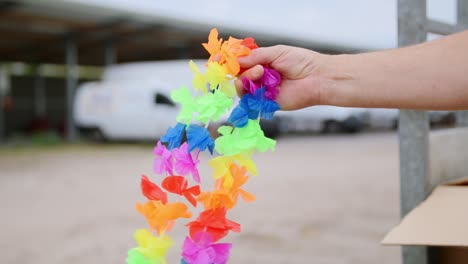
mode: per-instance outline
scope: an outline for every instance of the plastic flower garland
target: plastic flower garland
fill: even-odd
[[[189,207],[203,206],[204,210],[197,217],[187,224],[189,232],[183,243],[181,263],[194,264],[227,264],[232,244],[218,242],[230,232],[240,232],[240,224],[226,218],[228,211],[235,207],[239,197],[244,201],[251,202],[255,200],[255,196],[244,190],[243,186],[251,176],[257,175],[257,168],[251,157],[254,151],[264,152],[275,148],[275,141],[265,136],[259,124],[260,118],[272,119],[274,112],[280,108],[275,101],[281,79],[280,73],[264,65],[264,75],[260,80],[254,81],[244,78],[245,95],[231,112],[227,123],[232,126],[221,126],[217,131],[222,135],[215,140],[211,138],[207,128],[211,120],[217,122],[221,116],[231,110],[233,98],[236,94],[233,81],[241,71],[237,57],[249,55],[252,50],[258,47],[253,38],[239,39],[231,37],[226,41],[219,39],[217,30],[212,28],[207,42],[202,44],[210,54],[204,74],[191,60],[189,66],[194,76],[192,85],[197,94],[193,95],[186,86],[172,92],[171,98],[182,106],[175,126],[168,129],[165,135],[160,138],[153,151],[154,157],[153,170],[156,175],[165,175],[160,181],[160,185],[155,184],[144,174],[141,178],[141,191],[148,200],[144,204],[136,203],[136,210],[146,218],[151,231],[144,229],[137,230],[134,235],[138,246],[128,251],[127,264],[165,264],[167,252],[174,242],[168,235],[177,220],[181,218],[192,219],[192,214]],[[214,150],[220,155],[209,160],[215,182],[214,190],[209,191],[200,191],[201,180],[197,167],[199,163],[199,153],[206,150],[213,154]],[[170,201],[168,193],[183,197],[188,203]]]

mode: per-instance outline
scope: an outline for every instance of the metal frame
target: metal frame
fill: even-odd
[[[2,143],[5,139],[6,128],[5,121],[4,104],[3,106],[4,101],[4,97],[8,92],[10,88],[10,80],[8,74],[8,72],[5,65],[0,65],[0,143]]]
[[[400,162],[400,184],[401,216],[403,217],[416,206],[423,201],[430,192],[429,177],[429,122],[428,113],[424,111],[406,110],[401,110],[399,118]],[[447,35],[461,30],[468,27],[468,0],[457,0],[457,25],[451,25],[427,18],[426,11],[426,0],[398,0],[398,46],[401,47],[426,41],[428,32],[443,35]],[[430,254],[430,248],[404,246],[402,249],[402,258],[404,264],[426,264],[431,263]],[[457,113],[457,124],[462,125],[468,125],[468,116],[467,112]]]
[[[76,87],[77,89],[77,74],[78,54],[78,50],[77,46],[76,37],[72,34],[71,34],[65,38],[66,72],[66,133],[68,141],[74,141],[77,137],[77,133],[73,118],[73,103]]]

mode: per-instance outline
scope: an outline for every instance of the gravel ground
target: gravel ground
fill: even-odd
[[[277,152],[259,154],[255,156],[260,175],[250,180],[245,189],[257,196],[257,201],[251,204],[240,202],[229,214],[229,218],[242,224],[241,234],[230,233],[223,241],[233,241],[234,245],[230,263],[306,264],[310,263],[329,264],[348,263],[371,264],[400,263],[400,250],[395,247],[386,247],[379,244],[385,233],[398,222],[398,153],[397,136],[393,133],[373,133],[369,134],[329,136],[289,136],[278,139]],[[126,251],[135,245],[132,236],[135,229],[147,226],[144,219],[134,209],[135,201],[145,201],[139,192],[139,174],[144,173],[151,175],[152,154],[150,146],[128,145],[79,145],[40,149],[0,151],[0,201],[2,234],[0,238],[0,263],[19,264],[44,264],[125,263]],[[170,252],[168,263],[178,263],[179,247],[187,231],[183,226],[183,222],[179,222],[171,234],[178,243]],[[201,162],[201,173],[208,179],[211,172],[207,166],[208,156],[204,155]]]

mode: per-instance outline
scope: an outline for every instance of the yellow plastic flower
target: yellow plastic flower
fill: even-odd
[[[189,66],[189,67],[191,71],[194,76],[192,82],[194,88],[197,92],[199,90],[206,94],[207,91],[206,83],[208,82],[205,77],[201,72],[196,64],[191,60],[190,59]]]
[[[148,259],[152,260],[156,263],[166,264],[166,255],[169,248],[173,246],[174,242],[169,236],[165,235],[158,237],[153,236],[148,230],[144,229],[139,229],[134,233],[134,237],[137,242],[139,246],[135,249]]]
[[[219,156],[210,160],[209,164],[213,169],[213,179],[219,179],[224,178],[223,183],[224,188],[230,188],[233,183],[233,177],[230,170],[232,163],[236,162],[238,164],[243,167],[253,175],[257,175],[257,169],[255,164],[251,158],[251,154],[247,153],[239,154],[232,156]]]
[[[211,91],[217,88],[226,95],[230,98],[235,97],[236,93],[234,86],[226,71],[226,69],[217,62],[209,62],[207,65],[207,71],[206,69],[205,80],[209,83]]]

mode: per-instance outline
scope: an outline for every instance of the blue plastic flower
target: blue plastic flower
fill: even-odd
[[[233,124],[234,127],[243,127],[247,124],[249,117],[249,113],[248,108],[246,109],[243,105],[241,99],[241,103],[233,109],[227,121],[229,123]]]
[[[199,147],[200,151],[205,151],[208,147],[208,149],[212,155],[213,153],[214,145],[215,145],[214,141],[210,136],[210,134],[207,128],[197,125],[191,124],[193,125],[188,126],[187,131],[187,139],[189,147],[190,152]]]
[[[170,127],[166,132],[166,134],[161,137],[160,140],[161,142],[168,143],[167,149],[171,150],[175,148],[178,148],[181,144],[182,139],[184,131],[185,131],[186,125],[181,123],[177,123],[177,124],[174,128]]]
[[[279,105],[275,101],[267,99],[265,96],[266,87],[262,87],[262,88],[255,90],[254,94],[248,94],[244,95],[239,104],[231,113],[228,122],[232,124],[236,127],[244,127],[247,123],[248,119],[256,119],[260,116],[265,119],[272,119],[274,112],[280,109]]]
[[[265,96],[266,87],[261,87],[263,88],[258,89],[252,94],[246,94],[242,99],[246,96],[245,100],[250,112],[249,119],[254,119],[253,117],[254,115],[256,119],[260,114],[263,119],[272,119],[274,112],[280,109],[279,105],[275,101],[267,99]]]

